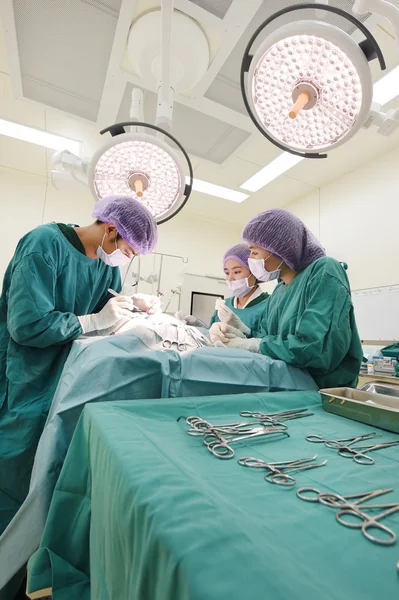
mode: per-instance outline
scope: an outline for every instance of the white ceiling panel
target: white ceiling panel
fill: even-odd
[[[355,137],[350,140],[344,145],[330,152],[326,159],[320,159],[304,160],[287,172],[287,177],[292,177],[316,186],[321,186],[355,169],[363,163],[385,152],[388,152],[394,148],[399,146],[399,131],[389,137],[385,137],[377,133],[375,129],[373,130],[360,130]]]
[[[96,118],[105,78],[116,25],[120,0],[14,0],[13,4],[24,95],[32,99],[92,120]]]
[[[222,19],[223,19],[231,5],[234,0],[190,0],[190,2],[200,7],[214,15]]]
[[[174,103],[172,133],[185,148],[188,153],[200,158],[216,163],[221,164],[249,138],[249,133],[182,104]],[[157,97],[154,92],[144,91],[144,118],[148,122],[153,124],[155,117]],[[128,84],[125,91],[118,117],[118,122],[129,120],[132,85]]]
[[[194,192],[183,210],[187,213],[207,216],[222,221],[233,224],[238,224],[241,228],[253,216],[258,213],[269,208],[285,206],[296,199],[301,197],[311,192],[314,188],[300,181],[299,182],[282,176],[258,192],[252,195],[240,204],[201,194]]]

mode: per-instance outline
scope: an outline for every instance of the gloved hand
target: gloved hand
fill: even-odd
[[[174,316],[176,317],[175,318],[181,321],[190,326],[197,327],[201,327],[208,328],[204,322],[194,316],[190,315],[186,316],[185,317],[183,311],[178,311]]]
[[[162,313],[161,301],[159,297],[153,295],[147,294],[143,294],[139,293],[131,296],[131,300],[135,305],[138,308],[142,311],[151,314],[157,314]]]
[[[237,329],[226,324],[221,322],[215,322],[211,327],[209,331],[212,343],[221,342],[225,344],[236,337],[245,338],[244,334]]]
[[[84,334],[95,331],[100,331],[106,329],[111,328],[123,319],[130,319],[133,315],[133,302],[131,298],[127,296],[118,296],[110,299],[100,312],[92,314],[80,316],[78,317]]]
[[[244,324],[241,320],[230,308],[226,306],[225,302],[219,302],[217,308],[219,320],[237,329],[243,333],[247,335],[251,332],[250,328]]]
[[[225,346],[229,348],[233,348],[245,350],[256,353],[259,353],[260,351],[261,338],[246,338],[244,339],[239,337],[235,337],[226,342]]]

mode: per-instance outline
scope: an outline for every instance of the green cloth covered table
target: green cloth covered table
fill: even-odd
[[[373,453],[375,466],[363,466],[339,456],[336,451],[304,440],[307,433],[315,433],[332,439],[371,431],[371,427],[323,412],[318,392],[281,392],[155,401],[117,402],[87,405],[77,427],[54,494],[41,546],[29,563],[28,592],[34,597],[41,597],[41,590],[52,588],[53,600],[79,599],[112,600],[321,600],[387,600],[399,597],[399,578],[396,567],[399,556],[399,544],[389,547],[377,546],[365,539],[360,531],[343,527],[335,520],[335,510],[318,504],[304,502],[296,497],[296,489],[306,485],[345,494],[392,486],[396,491],[384,496],[384,502],[399,501],[399,453],[396,446]],[[223,461],[212,456],[199,438],[187,436],[185,420],[176,421],[181,416],[197,415],[215,422],[233,422],[242,409],[270,412],[308,406],[315,414],[311,417],[287,422],[290,438],[235,445],[235,459]],[[272,461],[309,457],[317,453],[328,460],[327,466],[295,474],[297,486],[289,489],[265,482],[262,471],[241,467],[237,462],[238,457],[253,456]],[[399,534],[399,516],[398,512],[383,521]],[[381,440],[396,439],[394,434],[382,432]]]

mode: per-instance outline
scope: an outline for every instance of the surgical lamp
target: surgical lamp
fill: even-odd
[[[302,157],[311,158],[326,158],[326,152],[346,142],[362,127],[378,126],[379,134],[390,135],[399,125],[399,110],[386,114],[381,112],[381,107],[372,102],[373,83],[369,62],[377,58],[382,71],[386,68],[381,50],[372,34],[356,17],[336,7],[330,6],[325,1],[286,7],[271,16],[259,26],[247,44],[241,64],[240,83],[244,103],[250,117],[257,128],[268,140],[281,149]],[[328,12],[344,18],[355,26],[366,38],[359,44],[349,35],[338,27],[318,20],[303,20],[282,25],[278,28],[274,22],[283,16],[301,10],[316,10],[316,15]],[[357,0],[352,8],[355,14],[374,12],[386,17],[392,22],[399,42],[399,9],[384,0]],[[273,23],[273,30],[266,34],[255,53],[251,54],[252,48],[266,28]]]
[[[93,195],[99,199],[111,195],[130,195],[141,201],[151,212],[159,224],[166,222],[178,213],[186,203],[192,191],[193,179],[193,170],[189,156],[181,144],[167,131],[157,126],[142,122],[128,121],[111,126],[101,131],[101,135],[108,132],[113,137],[95,153],[91,160],[88,171],[88,182]],[[178,153],[163,139],[147,133],[126,132],[126,126],[131,126],[149,129],[162,134],[166,138],[172,141],[179,148],[187,163],[190,183],[186,184],[183,163]]]
[[[151,78],[158,91],[155,125],[145,122],[143,118],[143,91],[137,88],[133,89],[129,121],[114,124],[100,131],[102,135],[108,133],[112,136],[93,156],[89,163],[65,151],[54,157],[53,164],[62,169],[51,173],[65,179],[68,175],[80,182],[88,184],[96,200],[112,195],[126,195],[135,198],[148,208],[159,224],[165,223],[178,213],[188,201],[193,185],[193,168],[187,152],[178,140],[171,134],[174,94],[192,86],[202,78],[209,65],[209,47],[205,34],[196,22],[185,15],[173,10],[173,0],[161,0],[161,10],[148,11],[132,25],[129,36],[128,45],[132,67],[143,77]]]

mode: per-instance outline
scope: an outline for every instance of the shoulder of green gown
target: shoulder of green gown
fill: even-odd
[[[56,223],[47,223],[49,224],[40,225],[23,236],[19,242],[17,248],[17,252],[21,251],[25,254],[31,252],[39,252],[44,254],[48,251],[52,250],[54,246],[60,243],[64,245],[65,238],[63,234]]]
[[[305,269],[304,269],[303,273],[309,273],[310,276],[315,275],[321,276],[325,275],[333,277],[338,280],[347,287],[349,287],[349,283],[347,275],[345,270],[339,261],[330,257],[326,256],[320,258],[315,261]]]

